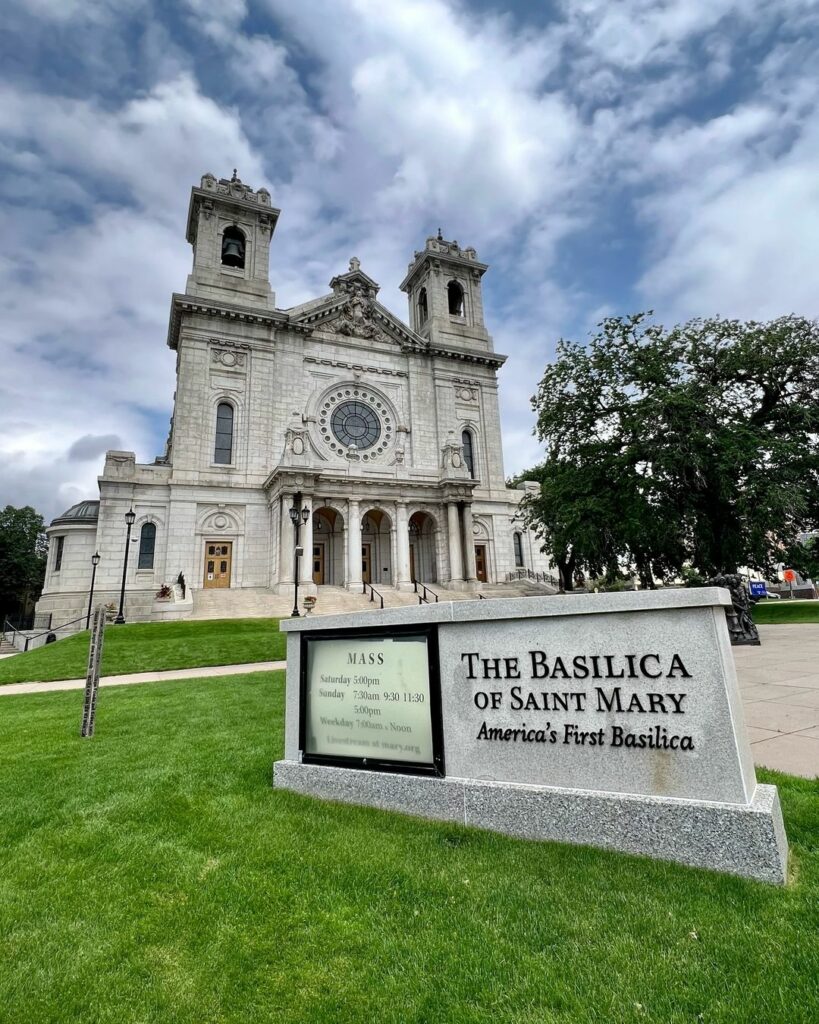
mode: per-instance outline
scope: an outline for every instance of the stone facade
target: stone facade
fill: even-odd
[[[332,278],[329,294],[293,308],[278,309],[268,279],[269,248],[279,214],[266,190],[253,191],[235,176],[229,180],[206,175],[191,196],[186,237],[193,247],[193,267],[184,294],[173,294],[167,343],[177,354],[177,386],[165,453],[149,465],[137,464],[133,452],[108,451],[100,478],[99,519],[69,526],[60,518],[50,526],[51,554],[40,610],[67,617],[86,608],[93,550],[102,555],[95,586],[103,601],[119,598],[128,508],[135,512],[126,578],[128,619],[160,618],[154,592],[184,572],[189,588],[262,589],[281,594],[293,591],[295,533],[289,514],[293,504],[308,511],[301,529],[300,584],[310,591],[329,584],[360,592],[367,581],[380,588],[411,589],[415,580],[461,591],[504,580],[514,568],[549,569],[534,540],[514,519],[523,491],[505,487],[496,376],[506,357],[495,353],[484,322],[480,280],[487,269],[472,249],[432,236],[414,256],[402,286],[409,298],[409,326],[377,302],[378,284],[351,258],[348,270]],[[64,536],[62,568],[53,570],[59,536]]]

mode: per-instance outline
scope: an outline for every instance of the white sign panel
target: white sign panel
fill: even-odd
[[[433,745],[427,636],[377,638],[309,639],[307,647],[305,745],[305,755],[431,764],[433,760]]]

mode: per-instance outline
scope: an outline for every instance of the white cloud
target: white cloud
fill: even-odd
[[[819,318],[819,181],[815,172],[819,158],[819,118],[788,153],[755,170],[738,165],[719,189],[705,184],[698,197],[689,183],[685,204],[680,208],[671,196],[666,210],[656,201],[652,207],[669,242],[653,267],[644,276],[639,286],[649,302],[658,302],[676,319],[717,313],[733,317],[767,319],[792,312]]]
[[[7,204],[0,209],[4,236],[43,242],[35,247],[23,244],[0,252],[0,291],[3,295],[0,338],[8,353],[0,386],[0,448],[5,466],[0,500],[35,501],[50,516],[70,499],[95,494],[99,462],[69,460],[65,452],[89,433],[117,435],[146,462],[161,451],[158,426],[171,412],[174,358],[165,345],[170,292],[183,287],[191,256],[183,238],[188,187],[207,169],[225,167],[238,156],[258,180],[261,176],[261,162],[246,140],[236,116],[200,94],[187,75],[108,112],[94,102],[26,95],[7,87],[0,103],[0,127],[10,147],[27,154],[23,206]],[[84,205],[88,221],[63,220],[65,202]],[[27,209],[38,199],[51,213]]]
[[[18,84],[0,86],[0,158],[9,169],[0,182],[0,227],[5,238],[37,239],[37,246],[0,250],[0,287],[5,295],[0,334],[9,353],[0,382],[0,443],[6,460],[0,501],[34,496],[50,514],[95,491],[97,465],[65,458],[88,435],[116,435],[143,460],[157,455],[173,389],[173,358],[164,345],[170,292],[182,288],[191,262],[183,231],[189,188],[208,170],[269,187],[283,214],[271,249],[271,279],[281,306],[320,295],[353,253],[382,285],[381,299],[403,316],[407,301],[396,289],[414,249],[439,226],[490,262],[488,326],[510,359],[500,378],[509,474],[538,457],[528,399],[559,334],[586,331],[600,308],[620,313],[633,296],[601,291],[568,243],[582,234],[591,246],[599,220],[636,209],[646,267],[615,270],[648,303],[682,316],[717,311],[749,316],[814,310],[817,225],[814,45],[800,37],[816,26],[817,0],[622,0],[565,0],[562,19],[537,29],[446,0],[314,0],[310,3],[183,0],[184,33],[165,19],[166,7],[146,0],[34,0],[24,8],[71,39],[91,39],[84,62],[89,86],[34,92]],[[771,49],[741,83],[731,77],[774,24],[780,26]],[[265,12],[285,29],[277,38],[261,31]],[[739,92],[709,108],[712,89]],[[222,74],[206,95],[215,51]],[[140,22],[139,43],[126,29]],[[115,96],[99,83],[116,79]]]

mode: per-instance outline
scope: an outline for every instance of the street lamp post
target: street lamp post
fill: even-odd
[[[294,504],[289,511],[289,515],[295,530],[294,559],[294,605],[292,613],[292,617],[300,617],[298,606],[299,560],[300,550],[299,546],[300,528],[302,523],[306,524],[310,514],[307,508],[299,508],[301,501],[301,493],[294,495]]]
[[[114,619],[115,624],[124,624],[125,620],[123,612],[126,581],[131,531],[133,525],[136,517],[132,507],[125,516],[125,520],[127,525],[127,530],[121,589],[118,616]]]
[[[86,629],[90,629],[90,618],[91,616],[96,573],[101,557],[97,551],[91,558],[92,566],[92,575],[89,598],[88,608],[86,622]]]

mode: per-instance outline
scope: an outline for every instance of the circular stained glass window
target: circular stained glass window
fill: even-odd
[[[331,429],[338,441],[348,447],[354,444],[359,451],[369,448],[377,441],[381,433],[381,427],[379,419],[376,413],[369,405],[359,401],[345,401],[333,410],[331,421]]]

